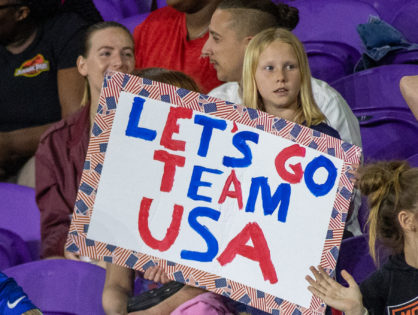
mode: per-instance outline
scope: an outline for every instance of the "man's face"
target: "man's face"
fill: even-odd
[[[240,81],[241,79],[243,62],[244,58],[245,50],[248,44],[250,37],[239,37],[231,22],[233,15],[227,10],[217,9],[212,16],[209,28],[209,37],[202,49],[202,54],[210,58],[210,62],[214,65],[214,67],[217,72],[217,76],[220,81],[230,82],[235,81]]]

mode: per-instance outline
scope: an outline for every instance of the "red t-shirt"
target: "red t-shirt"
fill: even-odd
[[[151,67],[159,67],[168,69],[181,71],[192,77],[200,87],[203,93],[207,93],[214,88],[223,83],[217,79],[216,71],[209,62],[209,58],[204,58],[200,57],[202,48],[208,37],[208,32],[203,37],[192,40],[187,40],[187,32],[185,14],[170,7],[166,6],[151,13],[144,22],[137,26],[134,31],[136,67],[139,69]]]

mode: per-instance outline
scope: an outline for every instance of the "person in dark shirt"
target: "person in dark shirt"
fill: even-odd
[[[357,184],[361,192],[368,197],[370,206],[369,221],[370,226],[369,235],[369,246],[372,257],[376,261],[375,241],[379,240],[394,253],[385,264],[362,283],[359,287],[353,278],[344,269],[341,274],[350,286],[345,288],[329,277],[324,269],[311,267],[315,280],[309,276],[305,277],[310,284],[308,289],[330,306],[343,312],[347,315],[358,315],[371,314],[376,315],[417,314],[418,308],[418,168],[412,168],[406,161],[392,161],[372,164],[359,169],[358,174]]]
[[[81,45],[81,38],[87,23],[76,14],[70,12],[60,13],[60,2],[56,0],[41,1],[19,0],[0,0],[0,143],[0,180],[4,180],[15,174],[25,161],[35,153],[41,135],[51,124],[72,113],[78,109],[82,95],[84,82],[76,67],[76,61]]]

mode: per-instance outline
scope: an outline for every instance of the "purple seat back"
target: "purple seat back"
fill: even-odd
[[[336,278],[339,283],[346,284],[345,280],[341,277],[341,271],[344,269],[350,273],[356,281],[358,283],[360,283],[367,278],[370,274],[376,270],[376,267],[373,260],[369,254],[369,249],[367,241],[367,235],[358,236],[349,238],[342,241],[338,258],[336,268]]]
[[[121,23],[123,25],[133,34],[135,27],[140,24],[146,19],[149,14],[150,13],[141,13],[143,14],[139,14],[125,18],[122,19],[117,22]]]
[[[152,0],[125,0],[121,1],[117,0],[93,0],[96,7],[105,21],[119,21],[125,18],[129,17],[143,13],[149,13],[151,10]]]
[[[318,79],[328,82],[332,82],[338,79],[353,73],[354,67],[360,56],[360,55],[354,47],[341,43],[325,41],[309,41],[303,43],[307,54],[312,76]]]
[[[122,10],[120,6],[119,1],[105,0],[93,0],[95,6],[99,12],[102,17],[104,21],[117,21],[123,18],[123,15]]]
[[[166,0],[156,0],[157,8],[161,8],[167,5]]]
[[[296,0],[289,4],[299,9],[299,22],[294,31],[295,35],[302,41],[330,41],[341,42],[354,47],[360,53],[364,50],[362,42],[357,32],[356,28],[358,24],[367,23],[369,15],[379,16],[375,8],[369,4],[356,0],[335,0],[331,1],[327,0]]]
[[[363,149],[364,158],[365,162],[380,160],[405,159],[417,153],[418,149],[418,121],[410,119],[410,114],[397,110],[368,109],[366,110],[353,110],[353,113],[359,118]]]
[[[119,1],[121,0],[117,1],[120,5],[122,12],[122,14],[125,18],[143,13],[147,13],[151,12],[152,0],[127,0]]]
[[[95,265],[83,262],[61,259],[56,260],[42,260],[28,263],[10,268],[3,271],[6,275],[15,279],[35,305],[36,305],[46,314],[73,314],[77,315],[88,314],[100,315],[104,313],[102,306],[101,299],[105,278],[105,270]]]
[[[360,207],[358,211],[358,221],[360,225],[361,231],[365,234],[369,233],[368,232],[367,221],[369,212],[367,198],[368,197],[362,196],[362,202]]]
[[[40,239],[40,213],[35,200],[35,192],[33,188],[7,183],[0,183],[0,227],[11,231],[20,236],[28,245],[34,260],[39,258]]]
[[[411,1],[416,1],[414,0],[360,0],[367,3],[368,3],[374,7],[378,12],[381,18],[387,22],[391,22],[391,21],[393,17],[401,6]]]
[[[379,61],[379,64],[383,65],[398,64],[418,64],[418,49],[414,49],[412,50],[400,50],[392,51]]]
[[[418,14],[418,1],[409,1],[402,6],[397,12],[390,23],[393,26],[401,32],[402,32],[406,39],[412,43],[418,43],[418,18],[417,20]]]
[[[410,113],[411,119],[415,120],[400,91],[399,84],[401,78],[406,75],[416,75],[418,72],[418,65],[389,65],[376,67],[353,74],[330,83],[345,99],[352,109],[360,110],[373,108],[390,109],[396,109]]]
[[[416,154],[415,154],[407,158],[407,160],[413,168],[414,167],[418,167],[418,153]]]
[[[0,271],[10,267],[32,261],[32,258],[27,244],[16,234],[8,230],[0,228]]]

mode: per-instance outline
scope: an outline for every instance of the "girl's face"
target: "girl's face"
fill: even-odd
[[[286,43],[274,41],[261,53],[259,59],[255,74],[256,85],[267,113],[282,117],[288,120],[293,120],[295,112],[298,107],[298,97],[301,85],[301,75],[297,58],[292,46]]]
[[[90,39],[90,48],[87,57],[79,57],[78,64],[79,71],[82,75],[87,77],[92,95],[100,92],[104,77],[104,73],[108,70],[130,73],[134,70],[135,63],[134,54],[134,45],[130,37],[125,30],[118,27],[110,27],[94,32]]]

